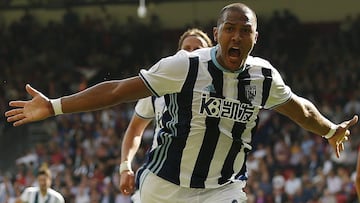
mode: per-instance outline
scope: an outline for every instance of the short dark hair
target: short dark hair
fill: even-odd
[[[50,178],[51,178],[51,171],[47,168],[40,168],[37,174],[37,176],[44,175],[45,175]]]
[[[232,3],[234,4],[230,4],[222,8],[222,9],[219,14],[219,16],[217,22],[217,27],[219,27],[224,21],[224,13],[229,10],[233,11],[237,11],[241,10],[246,11],[246,10],[251,12],[254,18],[255,24],[255,29],[257,26],[257,17],[255,12],[250,8],[246,5],[241,3]]]

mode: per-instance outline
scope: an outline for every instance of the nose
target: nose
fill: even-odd
[[[240,41],[242,39],[241,35],[239,31],[236,32],[235,31],[232,37],[232,40],[235,41]]]

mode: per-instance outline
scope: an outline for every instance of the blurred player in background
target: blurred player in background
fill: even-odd
[[[23,192],[16,202],[19,203],[63,203],[65,202],[63,197],[60,193],[56,191],[51,188],[52,179],[50,170],[48,169],[47,165],[42,165],[44,166],[41,166],[37,174],[37,186],[27,187]]]
[[[180,36],[178,44],[178,48],[177,51],[181,50],[185,50],[191,52],[198,49],[202,48],[209,47],[213,46],[212,42],[208,35],[206,33],[199,29],[195,28],[190,28],[192,29],[189,29]]]
[[[136,105],[134,113],[123,139],[121,163],[120,168],[120,190],[124,195],[128,195],[134,193],[134,173],[131,167],[131,163],[140,144],[144,131],[150,122],[154,119],[154,127],[155,125],[153,144],[152,148],[156,148],[157,144],[156,136],[159,131],[163,127],[161,123],[162,116],[166,109],[164,97],[157,98],[153,96],[139,100]],[[206,33],[196,28],[192,28],[183,33],[179,39],[177,50],[185,50],[190,52],[201,48],[213,46],[211,40]],[[138,190],[132,198],[135,203],[141,202],[139,201]]]
[[[51,116],[70,113],[93,111],[111,107],[121,103],[133,101],[153,95],[165,97],[166,111],[162,117],[163,127],[157,135],[158,145],[150,153],[140,180],[139,187],[142,203],[153,203],[170,202],[187,203],[191,202],[224,203],[246,202],[247,198],[243,189],[247,181],[246,164],[246,155],[252,148],[252,138],[257,129],[258,115],[261,109],[271,109],[289,118],[303,128],[326,139],[338,158],[344,149],[344,142],[348,140],[350,135],[349,128],[358,122],[358,116],[354,115],[352,119],[336,124],[330,121],[322,115],[312,102],[295,94],[284,82],[279,72],[267,60],[249,55],[258,38],[256,13],[245,4],[235,3],[226,6],[220,11],[216,26],[213,30],[214,38],[218,44],[214,47],[200,49],[193,52],[181,51],[172,56],[161,59],[148,70],[141,70],[139,76],[120,80],[105,81],[77,93],[54,99],[50,99],[29,85],[26,85],[26,91],[33,97],[29,101],[12,101],[8,104],[14,108],[6,112],[7,121],[16,126],[45,119]]]

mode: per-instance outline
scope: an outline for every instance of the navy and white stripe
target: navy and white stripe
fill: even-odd
[[[226,71],[216,60],[215,55],[217,47],[201,49],[191,52],[179,51],[176,55],[162,59],[150,69],[141,71],[140,76],[155,95],[164,95],[166,108],[162,118],[162,127],[157,134],[158,145],[151,152],[145,167],[161,177],[175,184],[192,188],[215,188],[232,181],[243,179],[246,171],[245,162],[247,153],[251,148],[251,139],[256,130],[258,122],[258,113],[263,107],[268,109],[285,102],[291,97],[291,89],[285,85],[278,71],[265,60],[249,56],[243,69],[236,72]]]
[[[63,203],[65,202],[63,196],[58,192],[50,188],[47,189],[47,194],[44,196],[43,197],[40,193],[39,187],[29,187],[24,190],[25,191],[21,194],[20,198],[22,202],[33,203]]]

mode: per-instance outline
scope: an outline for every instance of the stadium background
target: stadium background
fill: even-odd
[[[53,98],[81,90],[100,81],[123,78],[137,74],[139,68],[146,68],[160,58],[175,52],[179,35],[188,27],[198,27],[204,30],[211,36],[219,9],[231,1],[210,0],[206,1],[168,1],[160,0],[146,1],[147,13],[145,19],[137,16],[138,1],[107,0],[1,0],[0,5],[0,111],[5,112],[8,107],[7,102],[12,99],[28,98],[24,90],[25,83],[29,83]],[[360,2],[356,0],[331,1],[289,0],[268,1],[264,0],[252,1],[244,1],[258,13],[260,36],[253,54],[269,59],[296,93],[311,99],[331,120],[338,122],[360,111],[360,58]],[[119,162],[122,137],[133,111],[133,102],[98,112],[59,116],[45,121],[17,128],[10,127],[2,114],[0,122],[0,202],[5,202],[4,198],[16,196],[25,187],[33,182],[37,167],[44,162],[48,163],[54,175],[54,188],[63,193],[68,202],[87,202],[79,199],[89,199],[93,202],[129,202],[117,191],[118,179],[117,169]],[[340,159],[336,159],[324,140],[301,129],[286,118],[265,110],[261,115],[261,124],[254,140],[254,149],[248,159],[249,180],[246,189],[249,195],[249,202],[274,202],[277,197],[282,197],[284,202],[356,202],[353,182],[359,142],[359,126],[352,129],[353,135]],[[141,164],[151,139],[151,128],[148,129],[134,164],[135,169]],[[6,182],[9,187],[4,190]]]

